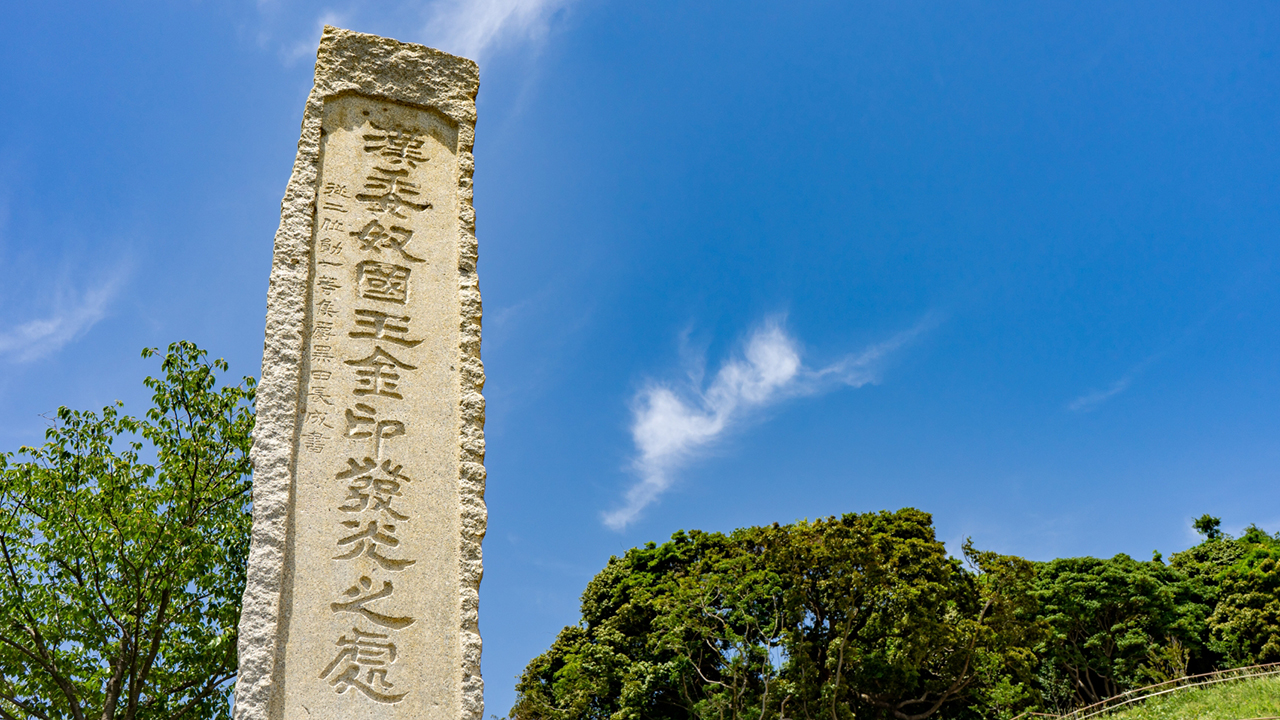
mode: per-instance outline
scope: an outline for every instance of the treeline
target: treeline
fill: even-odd
[[[963,546],[964,561],[948,556],[926,512],[905,509],[718,533],[680,532],[661,545],[651,543],[610,560],[582,594],[582,622],[563,629],[550,649],[530,662],[519,681],[512,720],[631,720],[671,718],[708,720],[1006,718],[1028,711],[1060,713],[1134,688],[1189,674],[1280,660],[1280,539],[1252,526],[1236,539],[1222,532],[1218,519],[1206,516],[1195,523],[1204,541],[1169,558],[1065,558],[1042,563]]]

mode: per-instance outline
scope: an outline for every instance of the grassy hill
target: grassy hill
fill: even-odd
[[[1240,720],[1271,717],[1280,717],[1280,677],[1273,676],[1196,689],[1181,690],[1149,700],[1107,716],[1107,720]]]

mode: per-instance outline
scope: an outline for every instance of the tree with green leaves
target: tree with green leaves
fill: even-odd
[[[650,544],[613,558],[582,595],[582,623],[564,629],[551,648],[528,665],[517,688],[519,697],[510,717],[520,720],[695,718],[702,720],[852,720],[863,718],[925,719],[946,710],[953,714],[997,696],[1009,712],[1030,702],[1027,684],[1034,659],[1028,648],[1037,639],[1030,562],[968,549],[974,571],[948,556],[926,513],[905,509],[718,533],[680,532],[661,546]]]
[[[1121,554],[1107,560],[1089,557],[1057,559],[1038,566],[1035,593],[1040,602],[1042,616],[1049,628],[1049,637],[1039,648],[1040,655],[1053,671],[1049,674],[1067,678],[1081,704],[1093,703],[1149,681],[1151,663],[1161,648],[1175,643],[1193,653],[1202,650],[1207,618],[1211,609],[1182,572],[1155,560],[1142,562]]]
[[[1252,524],[1237,538],[1221,530],[1219,518],[1206,515],[1195,521],[1194,526],[1205,538],[1200,544],[1172,556],[1170,565],[1187,576],[1194,589],[1213,610],[1207,624],[1207,635],[1204,639],[1208,658],[1214,667],[1238,667],[1267,662],[1280,661],[1280,534],[1271,535]]]
[[[1193,528],[1208,540],[1215,540],[1223,537],[1223,533],[1221,529],[1221,518],[1205,514],[1193,522]]]
[[[1235,667],[1280,661],[1280,536],[1271,536],[1255,526],[1251,526],[1234,542],[1241,551],[1235,561],[1218,572],[1215,578],[1217,586],[1217,604],[1209,621],[1210,647],[1222,656],[1224,666]]]
[[[43,445],[0,456],[0,707],[4,720],[113,720],[207,719],[228,716],[228,692],[236,672],[236,630],[245,577],[250,524],[250,435],[253,425],[254,380],[219,388],[217,374],[228,370],[224,360],[208,361],[205,352],[190,343],[177,342],[163,356],[161,378],[147,378],[153,404],[142,419],[124,414],[119,402],[98,414],[60,408]]]

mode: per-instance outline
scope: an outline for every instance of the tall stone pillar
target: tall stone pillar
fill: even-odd
[[[481,577],[481,540],[486,527],[480,312],[472,191],[474,126],[478,73],[476,63],[422,46],[326,27],[319,48],[313,89],[307,101],[296,161],[285,195],[270,279],[265,346],[254,443],[254,525],[239,642],[240,668],[234,705],[237,720],[480,720],[483,714],[477,591]]]

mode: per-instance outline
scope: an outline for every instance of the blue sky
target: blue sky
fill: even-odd
[[[270,249],[323,22],[434,45],[481,61],[476,184],[488,408],[490,526],[481,606],[489,713],[510,708],[515,674],[577,616],[578,593],[609,556],[683,528],[718,529],[912,505],[933,513],[941,538],[1035,558],[1177,551],[1195,542],[1190,519],[1208,511],[1234,532],[1251,522],[1280,531],[1280,58],[1280,8],[1266,3],[617,2],[609,0],[509,0],[315,3],[261,2],[9,3],[0,18],[0,268],[0,449],[36,442],[55,407],[97,408],[119,398],[139,414],[146,405],[141,348],[189,338],[246,375],[259,373]]]

